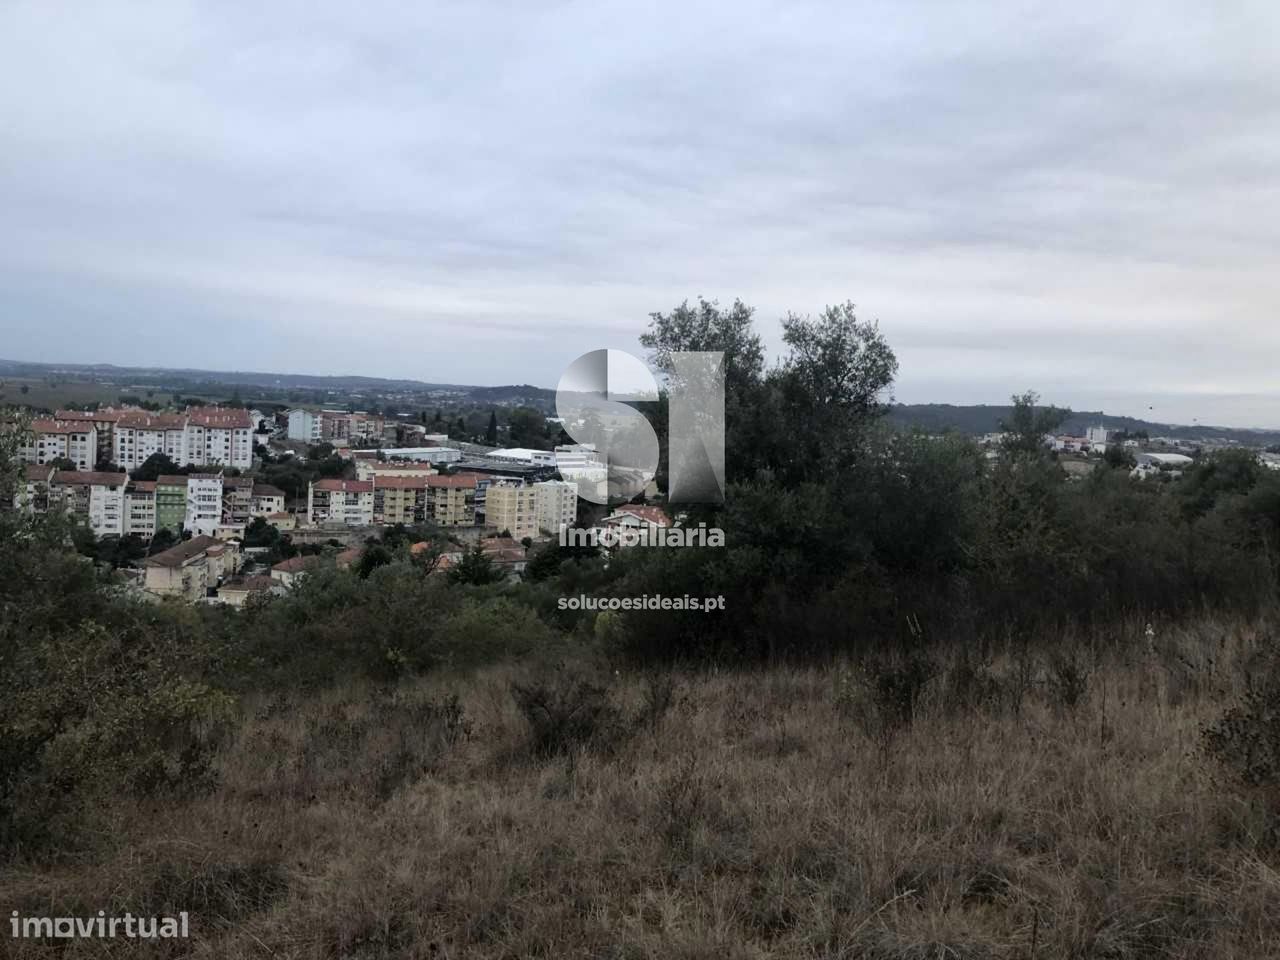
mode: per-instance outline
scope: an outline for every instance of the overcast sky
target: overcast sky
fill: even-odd
[[[604,346],[635,350],[648,313],[700,295],[750,303],[776,357],[779,316],[849,299],[880,324],[902,363],[895,396],[904,402],[998,402],[1029,386],[1058,403],[1170,421],[1280,426],[1280,52],[1280,9],[1273,3],[1203,4],[970,4],[632,3],[55,3],[0,2],[0,358],[378,375],[463,383],[554,382],[579,353]]]

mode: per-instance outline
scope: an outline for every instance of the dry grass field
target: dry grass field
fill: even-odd
[[[537,677],[507,666],[466,678],[255,700],[219,758],[215,788],[190,802],[109,810],[112,828],[92,841],[90,855],[60,865],[12,865],[0,878],[0,906],[30,914],[192,914],[192,939],[155,945],[92,941],[67,944],[64,956],[123,954],[232,958],[812,958],[1259,958],[1280,956],[1280,866],[1274,797],[1245,789],[1204,752],[1202,730],[1237,700],[1270,639],[1268,629],[1202,622],[1100,648],[1074,643],[1071,656],[996,654],[986,661],[945,657],[922,669],[839,664],[824,668],[634,676],[603,671],[600,691],[579,688],[571,669]],[[4,938],[0,950],[16,957],[46,956],[48,946]]]

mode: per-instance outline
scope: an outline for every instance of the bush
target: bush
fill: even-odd
[[[1056,702],[1069,710],[1074,710],[1088,698],[1091,670],[1080,655],[1057,653],[1049,661],[1049,686]]]
[[[937,664],[923,652],[914,651],[902,654],[870,656],[861,661],[853,674],[842,678],[839,703],[869,738],[885,749],[898,732],[912,723],[927,687],[937,674]]]
[[[607,690],[584,679],[560,676],[550,681],[534,681],[511,684],[511,694],[528,727],[529,749],[535,756],[546,757],[563,754],[588,746],[611,751],[626,729],[619,710],[610,702]]]
[[[1280,656],[1273,655],[1270,663],[1260,678],[1251,685],[1238,704],[1230,708],[1214,723],[1206,727],[1203,733],[1204,743],[1208,753],[1228,772],[1237,785],[1248,788],[1257,788],[1271,794],[1273,800],[1280,801]]]

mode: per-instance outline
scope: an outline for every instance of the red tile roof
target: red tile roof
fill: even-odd
[[[37,434],[60,434],[85,433],[96,428],[92,422],[82,420],[36,419],[31,422],[31,430]]]
[[[44,465],[28,464],[25,468],[25,478],[27,482],[48,482],[54,472],[54,468],[50,465]]]
[[[185,487],[189,484],[187,475],[162,475],[157,478],[156,484],[166,486],[178,486]]]
[[[318,565],[323,561],[319,555],[300,555],[282,561],[272,566],[272,570],[287,573],[298,573]]]
[[[225,582],[219,589],[219,595],[224,591],[241,592],[253,592],[270,590],[278,586],[278,582],[268,575],[263,574],[249,577],[236,577]]]
[[[164,430],[184,430],[187,424],[187,416],[180,414],[155,413],[143,411],[129,411],[118,414],[115,422],[118,429]]]
[[[313,489],[330,492],[346,492],[355,493],[372,492],[374,488],[372,481],[351,480],[336,478],[325,478],[315,481],[312,485]]]
[[[54,473],[53,484],[75,486],[84,485],[122,486],[128,482],[128,475],[124,473],[113,473],[90,471],[71,471],[61,470]]]
[[[252,495],[258,497],[279,497],[283,498],[285,495],[284,491],[270,484],[260,483],[254,482],[252,489]]]
[[[625,504],[616,508],[613,516],[620,514],[628,514],[647,521],[657,526],[667,527],[671,526],[671,520],[662,508],[654,505]]]
[[[373,482],[375,489],[426,489],[431,478],[427,476],[385,476],[374,478]]]
[[[93,421],[93,422],[114,423],[121,416],[126,413],[137,412],[130,408],[114,408],[108,407],[93,411],[88,411],[64,409],[55,411],[55,419]]]
[[[479,474],[467,473],[461,473],[453,475],[433,475],[424,478],[429,487],[456,488],[475,488],[481,478]]]
[[[224,544],[214,538],[206,536],[197,536],[147,559],[144,564],[151,566],[178,567],[206,552],[221,553]]]
[[[252,425],[252,420],[247,410],[236,408],[206,407],[191,407],[186,411],[191,423],[208,428],[222,429],[237,428],[250,429]]]
[[[156,486],[156,481],[129,481],[128,490],[141,492],[154,493]]]

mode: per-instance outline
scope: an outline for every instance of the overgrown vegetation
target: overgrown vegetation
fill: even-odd
[[[994,462],[964,437],[894,433],[880,418],[897,362],[876,329],[846,305],[784,324],[790,356],[767,371],[748,307],[701,303],[655,317],[645,341],[660,368],[673,349],[723,349],[728,353],[729,487],[725,505],[691,507],[686,521],[723,528],[725,548],[534,551],[524,580],[506,580],[479,549],[437,577],[438,550],[409,551],[439,531],[393,528],[348,570],[322,562],[283,597],[256,598],[239,609],[143,601],[112,577],[111,563],[137,545],[89,550],[67,517],[0,512],[0,901],[27,912],[56,903],[60,914],[190,907],[203,951],[222,956],[490,956],[1261,957],[1280,932],[1268,907],[1277,889],[1277,665],[1267,654],[1280,555],[1280,478],[1240,451],[1206,456],[1177,483],[1135,482],[1122,457],[1073,482],[1035,439],[1061,414],[1016,397],[1006,446]],[[578,595],[725,596],[723,613],[560,610],[558,599]],[[13,502],[18,433],[0,433],[0,500]],[[293,546],[259,524],[252,542],[282,556]]]

